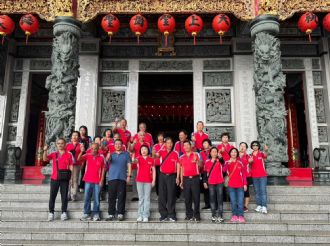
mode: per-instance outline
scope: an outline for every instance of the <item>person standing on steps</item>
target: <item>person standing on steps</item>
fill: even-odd
[[[266,214],[268,213],[267,206],[267,174],[265,165],[264,160],[267,158],[268,154],[268,148],[266,144],[264,147],[264,152],[260,151],[260,142],[254,140],[251,144],[251,148],[253,151],[249,160],[249,161],[251,168],[251,175],[256,196],[256,199],[257,207],[254,211],[259,212]]]
[[[250,156],[247,152],[248,147],[247,143],[243,142],[241,142],[239,146],[239,156],[240,160],[243,164],[246,170],[247,182],[247,189],[244,193],[244,212],[247,212],[248,210],[250,198],[250,195],[249,188],[252,183],[251,173],[250,168],[249,162]]]
[[[196,132],[193,132],[191,135],[191,139],[193,143],[193,148],[199,153],[204,149],[203,146],[203,141],[210,138],[209,137],[208,134],[207,134],[203,131],[204,127],[204,123],[202,121],[198,121],[196,127]]]
[[[156,191],[157,197],[159,194],[159,184],[160,166],[160,161],[159,152],[164,150],[166,149],[164,140],[165,140],[163,131],[157,134],[157,144],[154,145],[152,149],[152,154],[153,158],[155,158],[156,177],[156,183],[155,188],[156,186]]]
[[[68,200],[69,183],[74,162],[72,154],[68,151],[65,150],[66,142],[64,138],[57,138],[56,143],[57,151],[53,152],[48,155],[47,154],[49,147],[46,145],[44,146],[43,161],[47,162],[51,160],[52,162],[52,172],[51,176],[50,189],[49,210],[48,221],[54,221],[54,213],[56,197],[59,189],[60,189],[62,206],[61,209],[62,213],[61,214],[61,220],[67,220],[68,218],[67,212]]]
[[[201,174],[203,174],[205,162],[209,159],[210,151],[210,149],[212,145],[211,141],[208,139],[204,139],[202,144],[203,148],[202,152],[201,150],[200,153],[201,159],[203,164],[200,171],[201,171]],[[203,175],[201,175],[200,186],[201,184],[201,193],[203,193],[205,206],[201,209],[205,210],[210,208],[210,204],[209,191],[205,186],[203,183]]]

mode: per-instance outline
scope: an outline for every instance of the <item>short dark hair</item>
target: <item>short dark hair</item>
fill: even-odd
[[[75,130],[76,131],[72,131],[70,135],[70,139],[74,133],[78,133],[77,134],[80,140],[81,137],[80,132]]]
[[[257,144],[259,150],[261,146],[261,145],[259,141],[255,140],[253,142],[252,140],[250,147],[252,148],[250,149],[254,149],[251,147],[255,144]]]
[[[232,151],[236,151],[237,155],[238,158],[239,154],[239,150],[236,148],[232,148],[229,152],[229,156],[230,156]]]
[[[191,142],[189,140],[185,140],[184,142],[183,140],[183,146],[186,142],[187,143],[191,146]]]
[[[240,146],[241,144],[245,144],[247,150],[249,148],[247,143],[246,142],[242,142],[238,145]]]
[[[168,140],[172,141],[173,144],[173,140],[172,137],[166,137],[165,140],[165,142],[170,141]]]
[[[88,135],[88,130],[87,126],[83,125],[79,127],[79,131],[81,128],[85,129],[86,135],[87,137]]]
[[[115,143],[116,142],[120,142],[122,145],[123,143],[122,139],[117,139],[113,142]]]
[[[145,147],[148,149],[148,155],[150,155],[150,147],[148,145],[142,144],[144,145],[141,145],[140,149],[139,153],[140,151],[140,155],[142,155],[142,148]]]
[[[188,135],[187,131],[182,129],[182,130],[179,131],[179,135],[181,132],[184,133],[186,135]]]
[[[111,132],[110,137],[112,137],[113,131],[112,133],[112,129],[108,128],[104,130],[103,134],[104,138],[106,136],[106,132],[109,131]]]
[[[227,132],[223,132],[220,137],[221,140],[224,136],[227,136],[229,140],[230,138],[230,134]]]
[[[98,135],[93,138],[94,143],[96,139],[99,138],[101,141],[102,137]]]
[[[212,145],[212,143],[210,139],[204,139],[202,142],[203,145],[205,143],[203,142],[208,142],[211,147]]]
[[[196,125],[198,125],[200,123],[204,125],[204,122],[202,121],[198,121]]]
[[[162,136],[164,137],[165,136],[164,132],[158,132],[157,137]]]
[[[56,144],[58,140],[59,141],[64,141],[65,144],[66,142],[65,138],[61,137],[60,137],[56,139]]]
[[[216,149],[218,154],[218,151],[217,147],[214,146],[210,148],[209,155],[209,159],[213,158],[211,156],[211,151],[214,149]]]

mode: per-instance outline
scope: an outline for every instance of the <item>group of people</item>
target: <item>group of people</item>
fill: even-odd
[[[84,204],[82,220],[100,220],[100,200],[102,191],[108,191],[108,215],[105,220],[124,220],[126,199],[126,186],[132,182],[133,194],[137,193],[138,197],[132,200],[138,200],[138,222],[149,222],[150,210],[151,191],[154,186],[158,197],[158,208],[160,215],[159,221],[177,221],[175,206],[178,197],[183,193],[185,204],[187,221],[200,221],[200,193],[204,194],[205,209],[211,208],[211,222],[223,223],[223,201],[229,193],[232,215],[230,222],[245,223],[244,214],[248,209],[250,195],[249,188],[253,183],[256,196],[256,212],[267,213],[267,175],[264,162],[268,154],[268,147],[264,146],[262,152],[259,141],[254,141],[249,145],[242,141],[237,149],[229,143],[230,137],[229,133],[221,133],[220,145],[213,146],[208,136],[204,131],[204,123],[199,121],[189,141],[187,132],[183,130],[179,132],[179,141],[175,142],[163,133],[157,134],[157,143],[154,144],[152,135],[146,131],[146,123],[140,123],[138,133],[133,136],[127,129],[127,121],[123,119],[113,125],[113,129],[106,129],[103,136],[97,136],[92,140],[88,135],[86,126],[80,127],[79,131],[72,132],[70,142],[66,143],[66,139],[58,138],[56,142],[56,151],[48,154],[48,146],[44,147],[43,161],[52,161],[52,171],[50,187],[49,213],[48,221],[54,220],[54,205],[59,188],[61,193],[62,207],[61,220],[68,220],[67,207],[69,199],[76,201],[78,189],[84,189]],[[247,151],[250,146],[252,150],[249,155]],[[91,201],[93,197],[93,208],[91,211]]]

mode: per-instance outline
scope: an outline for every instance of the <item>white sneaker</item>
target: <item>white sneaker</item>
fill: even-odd
[[[48,221],[53,221],[54,219],[54,213],[49,213],[48,217]]]
[[[148,222],[149,221],[148,218],[143,218],[143,222]]]
[[[256,206],[258,207],[254,210],[257,212],[261,212],[262,207],[260,206]]]
[[[143,218],[142,217],[138,217],[137,220],[137,222],[142,222],[143,220]]]
[[[268,213],[267,208],[263,206],[261,209],[261,213],[266,214]]]
[[[66,212],[63,212],[61,215],[61,220],[63,221],[68,220],[68,217]]]

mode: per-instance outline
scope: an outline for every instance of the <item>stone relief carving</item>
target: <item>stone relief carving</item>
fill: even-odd
[[[281,59],[282,63],[282,68],[285,69],[304,69],[304,63],[302,59]]]
[[[203,63],[203,69],[206,70],[230,70],[231,66],[231,60],[204,60]]]
[[[128,70],[129,68],[129,63],[126,59],[125,61],[121,60],[113,61],[115,60],[102,60],[101,63],[101,70]]]
[[[317,122],[320,123],[326,123],[326,118],[325,107],[324,102],[323,89],[315,89],[315,94],[314,92],[315,98],[315,104],[316,110]]]
[[[312,69],[320,69],[321,67],[320,63],[320,59],[312,59]]]
[[[19,89],[14,89],[12,90],[11,105],[11,109],[9,122],[12,123],[14,123],[18,121],[19,105],[20,100],[20,96],[21,90]]]
[[[180,60],[164,61],[165,60],[159,61],[141,61],[139,62],[139,66],[140,70],[150,71],[155,70],[192,70],[192,61],[190,60],[186,60],[178,61]]]
[[[207,134],[208,132],[209,138],[213,142],[218,142],[222,141],[220,139],[222,133],[224,132],[228,132],[230,135],[230,141],[232,142],[236,141],[235,128],[230,126],[229,127],[223,126],[206,126],[205,128]]]
[[[205,95],[206,119],[206,123],[231,123],[232,120],[231,115],[231,93],[230,89],[214,89],[212,90],[207,90],[205,91]]]
[[[100,86],[127,86],[128,84],[128,73],[108,72],[110,73],[102,72],[100,75]]]
[[[319,142],[328,142],[328,131],[326,126],[319,126],[318,128]]]
[[[11,145],[7,145],[7,152],[5,165],[10,168],[12,168],[16,166],[16,162],[18,161],[16,161],[15,152],[15,146]]]
[[[25,46],[18,46],[17,49],[17,56],[23,58],[50,58],[52,53],[52,46],[44,45],[38,45],[34,46],[28,45],[30,46],[23,45]]]
[[[116,91],[108,89],[103,89],[102,92],[101,114],[101,122],[104,123],[109,123],[114,122],[116,117],[120,118],[125,116],[125,91]]]
[[[204,87],[211,86],[233,86],[233,79],[232,72],[204,72],[203,75],[203,85]]]
[[[320,146],[321,151],[320,152],[320,158],[319,163],[318,163],[320,168],[329,167],[330,165],[329,152],[330,154],[329,150],[329,146],[325,145],[324,146]]]
[[[30,70],[51,70],[52,66],[52,64],[51,60],[31,60],[30,63]]]
[[[15,70],[23,70],[23,59],[16,59],[15,62]]]
[[[17,131],[17,127],[15,126],[9,126],[8,129],[8,141],[15,141],[16,139]]]
[[[22,72],[15,72],[13,75],[13,86],[21,86],[22,84]]]
[[[284,89],[286,85],[286,79],[282,71],[280,46],[280,42],[276,37],[264,32],[257,33],[253,44],[254,60],[254,88],[256,99],[256,109],[258,136],[258,139],[262,145],[268,144],[270,151],[267,160],[267,170],[269,175],[274,176],[286,176],[289,174],[289,170],[281,165],[281,162],[288,162],[287,149],[287,142],[286,113],[284,99]]]
[[[312,72],[313,76],[313,84],[316,85],[322,85],[322,76],[321,71],[314,71]]]

